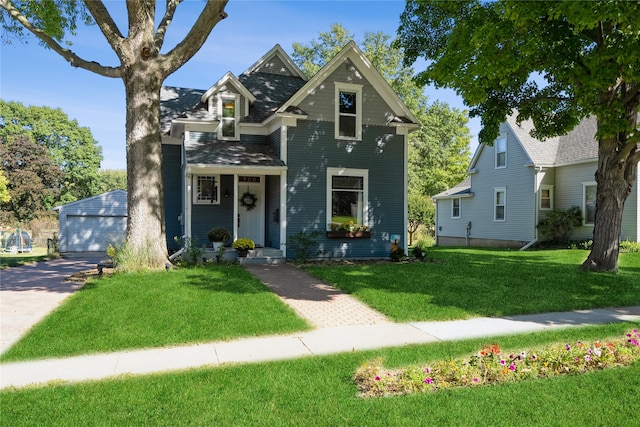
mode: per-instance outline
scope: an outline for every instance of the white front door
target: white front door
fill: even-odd
[[[238,198],[238,213],[237,224],[238,238],[248,238],[254,241],[257,246],[264,246],[264,236],[265,232],[264,225],[264,212],[265,208],[264,197],[264,176],[246,176],[242,175],[238,177],[238,186],[237,190]],[[255,206],[250,206],[255,203]]]

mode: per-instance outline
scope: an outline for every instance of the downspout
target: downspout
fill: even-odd
[[[538,231],[537,227],[538,221],[539,205],[538,207],[539,202],[538,191],[539,191],[538,178],[538,174],[542,171],[542,167],[535,167],[534,186],[534,239],[523,246],[519,250],[523,252],[538,242]]]

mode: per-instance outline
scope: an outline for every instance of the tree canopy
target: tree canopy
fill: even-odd
[[[15,138],[11,144],[0,143],[0,158],[4,160],[0,166],[7,179],[7,189],[11,199],[1,202],[3,215],[1,220],[11,222],[16,221],[23,224],[34,218],[40,213],[53,207],[58,197],[60,182],[63,178],[63,173],[50,158],[46,148],[32,140],[27,136],[22,135]]]
[[[72,120],[60,109],[55,109],[47,107],[25,106],[18,102],[8,102],[0,99],[0,136],[6,144],[10,144],[18,136],[25,136],[44,147],[53,163],[61,169],[64,175],[61,182],[56,204],[62,204],[95,195],[99,185],[98,180],[98,172],[102,156],[101,148],[93,137],[89,128],[80,126],[76,120]]]
[[[640,157],[638,119],[638,105],[640,97],[640,3],[636,1],[591,1],[587,3],[571,1],[488,1],[450,2],[409,0],[402,15],[399,30],[399,43],[405,50],[406,60],[409,65],[419,58],[426,59],[426,69],[417,75],[418,82],[455,89],[470,107],[470,116],[480,116],[483,127],[479,135],[480,143],[492,144],[498,134],[500,124],[511,114],[517,114],[517,121],[531,118],[536,128],[532,136],[542,138],[565,134],[586,117],[592,115],[597,118],[598,126],[599,155],[596,175],[597,189],[596,213],[592,251],[582,267],[588,270],[616,271],[623,207],[635,181]]]
[[[162,176],[162,157],[160,127],[160,92],[164,80],[193,57],[205,42],[215,25],[227,16],[224,10],[228,0],[204,1],[199,14],[182,39],[173,48],[165,49],[165,37],[182,0],[170,0],[163,2],[144,0],[111,3],[109,7],[126,9],[127,20],[117,23],[102,0],[54,0],[39,2],[28,0],[0,0],[2,15],[0,23],[8,34],[21,35],[25,30],[35,35],[47,47],[53,50],[72,65],[106,77],[122,79],[125,88],[126,104],[126,135],[128,190],[128,214],[126,244],[131,254],[131,268],[163,268],[168,259],[164,219],[164,202]],[[94,22],[120,61],[112,66],[82,57],[72,50],[70,35],[74,34],[79,23],[87,24]]]

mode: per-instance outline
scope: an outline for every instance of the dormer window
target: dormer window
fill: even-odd
[[[495,169],[502,168],[506,168],[506,160],[507,140],[506,136],[499,136],[494,145],[495,145]]]
[[[237,126],[239,118],[238,116],[239,96],[235,94],[230,94],[228,95],[221,95],[219,99],[219,106],[220,128],[219,139],[226,140],[233,140],[238,139],[238,133]]]
[[[341,139],[360,140],[362,132],[362,86],[360,85],[341,83],[335,83],[335,103],[336,107],[335,116],[335,139]]]

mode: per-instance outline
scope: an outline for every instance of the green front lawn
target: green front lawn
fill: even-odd
[[[230,339],[240,337],[283,333],[307,329],[308,325],[261,283],[241,267],[234,265],[200,267],[150,273],[119,274],[88,282],[84,288],[73,295],[59,308],[32,329],[30,333],[1,357],[0,361],[53,357],[137,348],[152,347]]]
[[[33,247],[31,252],[12,254],[10,252],[6,252],[2,249],[0,249],[0,270],[9,267],[19,266],[33,262],[43,261],[52,258],[47,253],[47,248]]]
[[[433,247],[427,253],[433,262],[403,264],[399,263],[311,266],[304,268],[317,277],[353,295],[396,321],[426,321],[459,319],[482,316],[499,316],[609,307],[640,305],[640,253],[620,253],[618,275],[586,273],[578,269],[589,253],[582,250],[560,250],[520,251]]]
[[[452,389],[392,398],[359,398],[353,380],[354,372],[362,362],[380,356],[389,367],[462,356],[475,353],[484,345],[495,342],[505,351],[515,351],[555,342],[565,343],[616,337],[639,324],[618,324],[606,326],[568,329],[482,340],[469,340],[290,360],[278,362],[195,370],[169,374],[117,379],[105,381],[1,391],[3,425],[20,426],[46,425],[51,426],[145,425],[162,426],[189,425],[252,426],[564,426],[593,426],[636,425],[640,412],[640,364],[589,373],[481,387]]]

